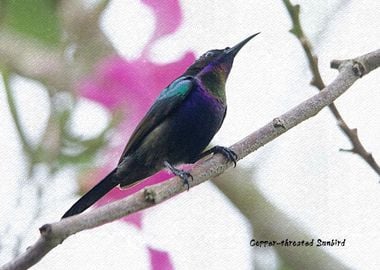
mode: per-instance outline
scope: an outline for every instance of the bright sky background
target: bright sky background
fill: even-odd
[[[268,198],[317,238],[347,238],[347,247],[330,249],[331,253],[356,269],[380,269],[380,186],[378,176],[359,158],[353,154],[338,152],[339,148],[348,148],[349,144],[337,127],[329,111],[325,111],[277,139],[241,162],[239,166],[254,167],[255,177],[251,180],[257,184]],[[228,110],[226,121],[213,142],[228,146],[314,94],[316,90],[309,85],[310,78],[303,52],[297,40],[289,33],[290,21],[281,1],[198,1],[181,1],[184,17],[183,27],[173,35],[160,41],[154,49],[151,57],[160,62],[175,60],[190,48],[198,55],[210,49],[231,46],[257,31],[263,32],[248,44],[237,56],[227,84]],[[249,245],[252,230],[244,218],[210,183],[205,183],[145,213],[143,232],[130,225],[118,222],[72,236],[47,256],[32,269],[126,269],[150,269],[145,244],[168,251],[176,269],[202,269],[206,264],[208,269],[252,269],[253,250]],[[320,59],[321,74],[328,84],[338,74],[329,68],[329,60],[336,58],[341,59],[353,57],[378,49],[380,33],[380,1],[349,1],[337,14],[334,8],[339,1],[301,1],[304,30],[310,35]],[[2,182],[0,192],[0,233],[4,231],[3,225],[7,219],[17,217],[9,236],[24,229],[25,219],[33,202],[33,193],[28,202],[15,213],[13,209],[18,180],[25,178],[22,150],[10,117],[2,85],[0,83],[0,169]],[[364,145],[380,160],[380,114],[379,69],[356,83],[336,104],[349,125],[358,129]],[[151,33],[154,22],[149,9],[136,0],[114,0],[104,16],[102,26],[116,47],[125,57],[132,58],[137,56]],[[25,128],[32,137],[37,137],[47,118],[45,93],[38,84],[25,80],[17,80],[15,88],[17,101]],[[30,233],[26,245],[33,243],[37,237],[37,227],[44,223],[57,220],[76,199],[71,196],[75,189],[74,173],[69,170],[61,173],[54,181],[45,178],[42,167],[38,175],[41,181],[52,181],[49,207]],[[105,111],[93,104],[84,101],[81,110],[82,116],[75,124],[78,133],[90,135],[89,130],[100,130],[106,121]],[[21,192],[28,194],[27,188]]]

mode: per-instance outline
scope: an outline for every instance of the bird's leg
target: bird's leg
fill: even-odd
[[[238,158],[237,154],[232,150],[229,148],[221,146],[215,146],[210,149],[200,154],[199,159],[200,159],[212,153],[213,154],[219,153],[223,155],[229,162],[233,162],[235,168],[236,166],[237,158]]]
[[[187,171],[176,168],[167,161],[164,161],[165,166],[175,175],[179,177],[183,180],[185,186],[186,184],[187,186],[187,190],[189,190],[189,179],[190,177],[192,181],[193,180],[193,176],[188,172]]]

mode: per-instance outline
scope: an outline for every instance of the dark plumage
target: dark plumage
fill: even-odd
[[[181,177],[186,185],[191,174],[175,168],[174,165],[185,163],[193,163],[201,156],[203,151],[220,128],[225,117],[226,109],[225,84],[233,63],[234,58],[240,49],[251,39],[259,33],[244,40],[232,48],[227,48],[220,50],[212,50],[205,53],[188,68],[184,74],[175,80],[163,90],[155,102],[135,130],[122,154],[117,167],[93,188],[75,203],[61,218],[64,218],[81,213],[102,197],[117,185],[124,187],[131,185],[152,175],[165,167],[169,168],[173,173]],[[235,163],[236,155],[229,149],[222,147],[216,147],[204,153],[220,152]]]

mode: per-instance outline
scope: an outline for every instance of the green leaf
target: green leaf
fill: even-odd
[[[60,36],[59,21],[56,12],[56,0],[0,0],[2,9],[2,20],[0,21],[3,26],[8,27],[15,31],[35,38],[49,45],[53,46],[58,44],[60,40]]]

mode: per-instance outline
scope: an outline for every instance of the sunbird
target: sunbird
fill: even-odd
[[[240,49],[259,33],[250,36],[231,48],[209,50],[200,57],[179,77],[172,82],[163,90],[139,124],[131,136],[123,152],[116,168],[111,171],[108,175],[77,201],[61,218],[64,218],[78,214],[84,211],[118,185],[122,188],[130,186],[152,175],[166,167],[175,175],[179,176],[189,189],[189,181],[192,177],[190,173],[175,167],[177,164],[193,163],[199,159],[210,154],[220,153],[236,165],[237,155],[229,148],[217,146],[203,152],[221,126],[226,115],[227,108],[225,90],[226,81],[232,67],[234,59]]]

